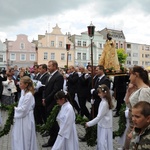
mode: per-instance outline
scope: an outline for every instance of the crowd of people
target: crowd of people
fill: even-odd
[[[146,150],[150,149],[150,87],[148,75],[148,72],[139,66],[134,66],[126,76],[114,76],[113,82],[105,73],[104,66],[99,65],[94,68],[94,74],[91,75],[91,67],[90,63],[86,68],[82,66],[74,67],[76,66],[70,66],[67,68],[59,68],[57,61],[51,60],[46,64],[39,64],[35,63],[32,68],[21,68],[18,70],[17,66],[10,68],[0,76],[0,100],[2,105],[10,105],[18,101],[18,105],[14,108],[14,122],[12,130],[12,150],[23,150],[32,149],[37,150],[35,124],[44,125],[49,115],[56,104],[60,105],[61,107],[56,119],[57,121],[52,127],[49,132],[45,132],[42,136],[49,136],[48,141],[41,146],[44,147],[52,147],[52,150],[79,150],[78,138],[75,123],[76,114],[79,114],[83,117],[87,117],[89,121],[85,125],[86,128],[97,124],[97,150],[113,150],[113,110],[117,110],[114,117],[118,117],[122,104],[125,103],[128,111],[127,116],[129,119],[128,131],[123,135],[126,135],[123,142],[124,143],[123,147],[125,150],[132,149],[139,149]],[[112,98],[114,96],[117,101],[116,109],[114,109]],[[91,111],[85,106],[87,101],[91,103]],[[0,114],[0,124],[3,122]]]

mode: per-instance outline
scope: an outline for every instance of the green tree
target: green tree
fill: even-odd
[[[126,54],[124,49],[122,48],[118,49],[117,50],[118,60],[120,64],[121,65],[125,63],[126,61],[126,59],[128,55]]]

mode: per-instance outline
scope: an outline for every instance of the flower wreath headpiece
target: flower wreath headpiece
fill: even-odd
[[[102,92],[106,93],[107,91],[100,85],[99,84],[99,88],[101,88]]]

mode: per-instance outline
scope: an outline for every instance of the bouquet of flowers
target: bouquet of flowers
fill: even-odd
[[[34,88],[36,92],[38,91],[40,87],[44,86],[46,86],[42,84],[41,81],[37,80],[33,80],[35,79],[31,80],[33,81]]]

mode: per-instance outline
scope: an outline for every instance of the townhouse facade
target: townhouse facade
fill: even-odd
[[[56,60],[58,63],[59,67],[64,68],[67,64],[67,56],[68,58],[68,66],[73,65],[74,65],[74,50],[73,43],[68,39],[68,35],[61,32],[61,28],[59,28],[57,24],[56,25],[51,33],[47,33],[46,31],[45,35],[38,35],[38,64],[48,64],[48,61],[52,60]],[[70,44],[70,50],[67,52],[66,48],[66,44]]]
[[[0,70],[6,67],[5,60],[6,62],[6,44],[2,43],[1,39],[0,41]]]
[[[72,65],[77,66],[81,65],[86,66],[91,60],[91,40],[89,36],[87,31],[81,33],[81,35],[75,35],[77,34],[71,35],[70,33],[64,34],[61,31],[61,27],[60,29],[57,24],[50,33],[45,32],[45,35],[38,35],[38,39],[31,42],[28,41],[28,36],[24,34],[17,35],[16,41],[10,41],[6,39],[4,43],[0,42],[0,68],[4,68],[13,67],[14,65],[18,65],[18,67],[31,67],[36,60],[40,64],[44,64],[42,63],[48,64],[48,60],[56,60],[61,68],[64,68],[67,64],[68,60],[68,66]],[[103,50],[105,42],[107,38],[107,33],[110,32],[112,37],[116,44],[116,49],[123,48],[128,55],[127,60],[125,66],[130,67],[135,65],[139,65],[145,67],[150,66],[150,45],[136,43],[126,42],[125,36],[122,30],[116,30],[105,28],[100,31],[95,31],[93,39],[93,64],[94,66],[98,65],[99,60]],[[71,46],[69,51],[66,50],[66,44],[70,44]]]
[[[148,68],[146,67],[150,66],[150,45],[149,45],[134,43],[127,42],[126,44],[127,50],[126,48],[126,52],[128,55],[126,63],[127,67],[128,67],[136,65],[143,66],[144,68]]]
[[[7,41],[7,40],[5,41],[6,47],[6,66],[9,67],[16,65],[18,65],[18,67],[29,67],[33,66],[33,64],[36,60],[37,62],[37,57],[36,46],[35,44],[28,41],[28,36],[24,34],[19,34],[18,36],[17,34],[17,39],[14,41]]]
[[[87,66],[88,62],[91,62],[91,40],[88,35],[88,32],[86,31],[84,32],[82,32],[81,35],[70,35],[69,38],[72,42],[74,44],[75,54],[75,65],[77,66],[81,65],[85,67]],[[102,37],[104,36],[99,33],[100,32],[95,31],[94,36],[92,42],[93,48],[92,46],[93,50],[93,64],[94,66],[98,65],[99,60],[102,53],[103,48],[105,43],[105,39]]]

